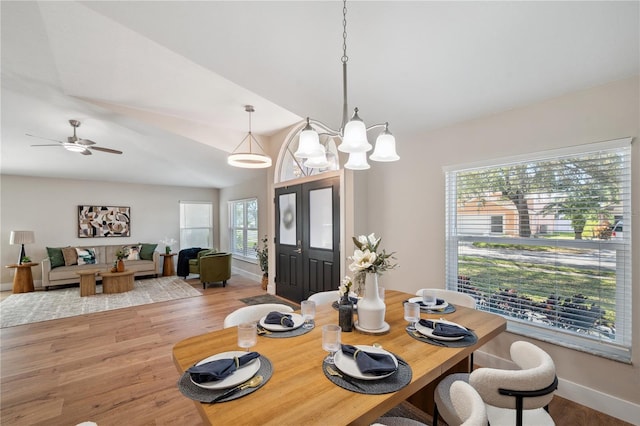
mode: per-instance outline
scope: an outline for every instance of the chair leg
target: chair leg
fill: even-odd
[[[206,283],[204,282],[201,284],[203,285],[203,289],[206,289]]]
[[[438,408],[436,403],[434,406],[433,424],[433,426],[437,426],[438,422],[438,418],[439,414],[438,413]]]
[[[470,364],[469,371],[472,372],[474,367],[474,354],[473,351],[470,355]]]
[[[224,280],[223,283],[223,289],[226,285],[227,280]]]

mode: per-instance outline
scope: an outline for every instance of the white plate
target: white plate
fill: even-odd
[[[294,323],[293,327],[285,327],[279,324],[266,324],[265,322],[266,316],[260,319],[259,324],[265,329],[276,332],[289,331],[293,330],[298,328],[304,324],[304,319],[300,314],[294,313],[284,313],[290,315],[293,322]]]
[[[240,368],[233,373],[222,380],[202,383],[197,383],[192,380],[194,384],[202,388],[209,389],[223,389],[233,387],[242,383],[248,380],[256,374],[261,365],[260,359],[256,358]],[[245,351],[230,351],[214,355],[204,359],[195,365],[200,365],[212,361],[220,359],[240,357],[249,353]]]
[[[354,378],[365,380],[378,380],[390,376],[394,372],[382,375],[365,374],[361,373],[354,358],[353,357],[346,355],[341,351],[337,351],[334,356],[335,365],[343,373]],[[377,353],[382,353],[390,355],[392,357],[397,369],[398,365],[398,361],[394,355],[384,349],[365,345],[356,345],[355,347],[366,352]]]
[[[442,304],[438,304],[431,307],[426,306],[421,303],[423,299],[420,295],[419,297],[414,297],[408,300],[408,302],[415,303],[419,303],[421,308],[421,309],[436,310],[440,311],[445,309],[449,304],[445,301],[444,300]]]
[[[437,340],[448,341],[455,341],[460,340],[464,338],[464,336],[456,337],[449,337],[439,336],[433,335],[433,329],[426,327],[422,325],[418,322],[415,326],[419,333],[426,336]],[[431,321],[445,323],[449,324],[454,325],[465,330],[467,329],[460,325],[453,322],[448,321],[444,320],[433,320]]]

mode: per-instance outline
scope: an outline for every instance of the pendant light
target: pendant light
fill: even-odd
[[[252,105],[245,105],[245,111],[249,113],[249,132],[228,157],[227,162],[231,166],[243,168],[269,168],[272,164],[272,160],[265,152],[263,148],[253,135],[251,129],[251,115],[255,110]],[[248,142],[248,151],[239,151],[245,142]],[[254,144],[259,150],[254,151]]]
[[[342,152],[349,154],[349,158],[344,168],[355,170],[364,170],[370,168],[365,154],[374,148],[368,141],[367,134],[369,130],[385,127],[383,131],[377,136],[375,150],[369,158],[374,161],[390,162],[399,160],[395,147],[395,138],[388,129],[388,123],[374,125],[367,127],[358,114],[359,110],[355,107],[352,119],[347,119],[348,113],[347,90],[347,65],[348,57],[346,51],[346,43],[347,35],[346,26],[347,22],[346,17],[347,9],[345,0],[343,0],[343,54],[341,58],[343,73],[343,110],[341,128],[336,131],[323,123],[313,119],[313,121],[323,127],[323,134],[340,138],[342,143],[336,148]],[[298,147],[294,157],[303,159],[308,158],[306,165],[323,164],[319,151],[322,146],[319,141],[319,133],[313,128],[311,119],[307,116],[307,123],[300,133]]]

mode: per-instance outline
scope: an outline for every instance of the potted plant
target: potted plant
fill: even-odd
[[[125,269],[124,260],[123,260],[126,256],[126,252],[122,249],[118,249],[115,254],[117,259],[114,266],[115,266],[116,272],[124,272]]]
[[[267,243],[268,241],[266,234],[262,240],[261,239],[262,244],[262,248],[259,248],[257,243],[255,247],[256,254],[260,268],[263,273],[262,281],[261,285],[263,290],[266,290],[268,285],[268,247]]]

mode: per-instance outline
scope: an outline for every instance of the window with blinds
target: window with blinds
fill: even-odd
[[[252,262],[257,262],[257,255],[255,249],[258,243],[258,201],[256,197],[249,199],[230,201],[229,206],[230,212],[229,216],[230,220],[230,245],[233,255]]]
[[[213,240],[213,205],[211,202],[191,201],[180,201],[180,248],[198,247],[205,248],[212,248]]]
[[[630,363],[631,334],[631,138],[617,140],[480,164],[452,167],[446,170],[446,190],[447,288],[474,295],[479,308],[508,318],[508,331]]]

